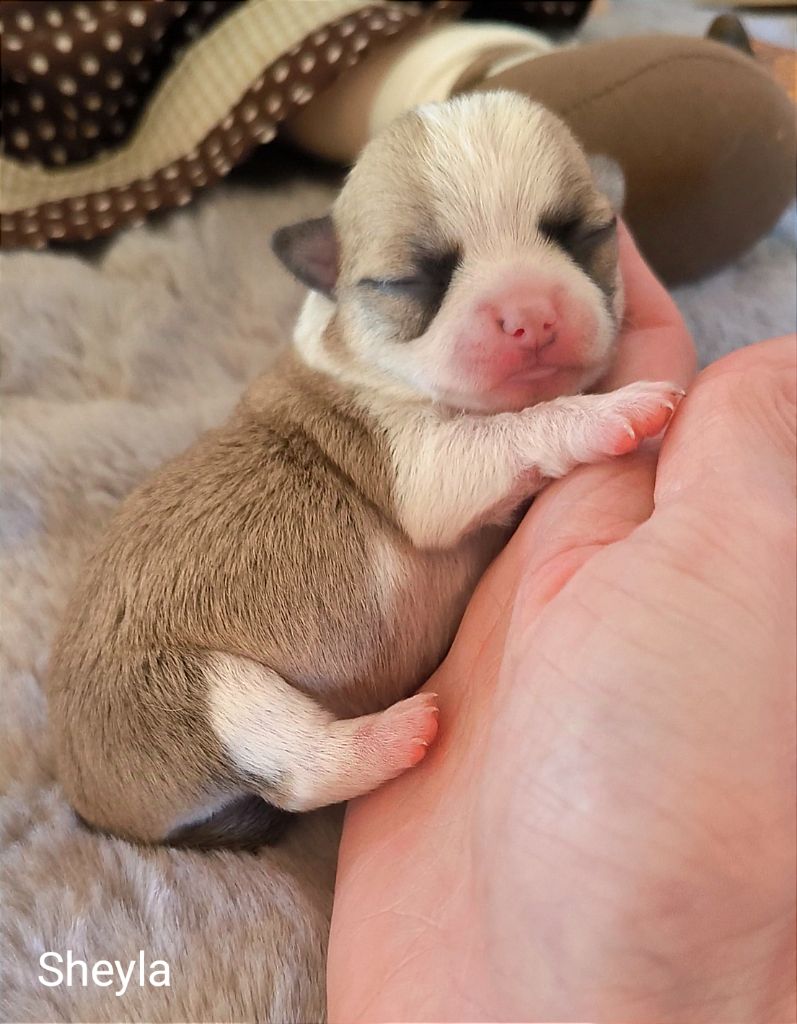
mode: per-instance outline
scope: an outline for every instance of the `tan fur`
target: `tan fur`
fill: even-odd
[[[60,778],[75,808],[89,822],[104,829],[147,840],[162,839],[173,826],[229,794],[252,788],[221,747],[207,717],[206,651],[222,651],[264,664],[337,715],[365,714],[383,708],[413,690],[431,672],[444,653],[477,573],[456,554],[431,555],[420,564],[392,517],[389,456],[373,423],[354,403],[347,389],[310,371],[289,355],[273,373],[254,384],[227,426],[211,432],[157,474],[123,504],[99,550],[92,557],[67,611],[66,624],[55,645],[50,672],[50,698],[57,729]],[[419,585],[434,603],[423,615],[411,650],[402,637],[405,617],[399,595],[388,605],[373,577],[391,552],[407,570],[401,585],[410,599]]]
[[[52,657],[49,686],[62,784],[76,809],[91,825],[136,839],[157,842],[247,793],[289,810],[308,809],[364,792],[412,764],[434,734],[433,705],[404,699],[432,672],[448,648],[473,585],[507,534],[515,508],[545,480],[612,451],[606,436],[640,410],[652,414],[671,392],[660,386],[543,402],[526,410],[476,416],[478,382],[458,373],[451,340],[480,279],[532,272],[546,274],[595,315],[584,367],[569,378],[573,391],[593,381],[610,356],[621,298],[615,290],[613,315],[599,286],[541,238],[537,221],[557,204],[577,202],[587,217],[607,216],[608,205],[592,185],[585,159],[563,126],[540,108],[509,94],[468,98],[408,115],[367,148],[333,208],[340,260],[335,297],[311,294],[297,323],[295,351],[249,389],[230,420],[170,463],[125,502],[81,578]],[[413,247],[454,244],[464,252],[448,295],[421,334],[418,307],[402,299],[362,298],[361,278],[406,274]],[[505,165],[494,163],[500,141],[507,141]]]

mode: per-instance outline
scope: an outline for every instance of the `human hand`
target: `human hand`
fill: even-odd
[[[679,410],[657,459],[650,451],[578,470],[546,489],[475,593],[452,650],[427,687],[440,694],[441,734],[421,767],[349,807],[340,858],[328,971],[330,1021],[601,1020],[743,1022],[792,1020],[794,941],[794,339],[764,343],[734,354],[703,372]],[[630,320],[608,388],[638,378],[688,380],[692,366],[689,339],[672,304],[622,237]]]

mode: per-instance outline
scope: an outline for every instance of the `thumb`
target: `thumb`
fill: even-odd
[[[712,520],[719,528],[731,510],[747,509],[754,518],[788,517],[788,528],[792,530],[795,489],[795,450],[797,446],[797,334],[751,345],[718,361],[700,374],[669,428],[661,447],[654,498],[657,512],[677,503],[680,508],[698,505],[705,520],[706,509],[713,512]]]

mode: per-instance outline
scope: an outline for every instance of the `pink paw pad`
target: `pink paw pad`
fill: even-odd
[[[629,394],[627,399],[617,410],[615,419],[611,429],[611,436],[607,448],[610,454],[623,455],[635,450],[643,440],[657,436],[667,425],[684,394],[682,390],[673,385],[663,384],[639,385],[639,394]]]
[[[435,738],[438,730],[438,717],[437,694],[421,693],[393,705],[374,717],[361,731],[359,741],[372,750],[374,756],[398,772],[417,764],[425,757],[429,746]]]

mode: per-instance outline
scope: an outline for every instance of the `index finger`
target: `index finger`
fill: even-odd
[[[644,261],[624,223],[618,221],[619,261],[625,289],[626,310],[615,359],[610,370],[601,383],[601,390],[612,390],[637,380],[671,380],[684,387],[693,379],[696,371],[696,360],[693,342],[679,311],[672,298]]]

